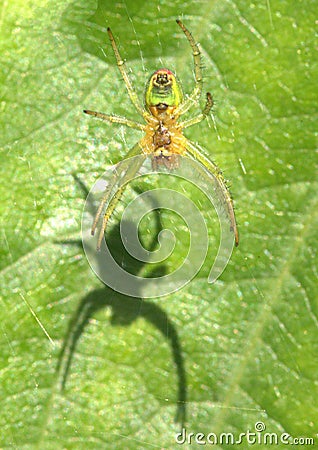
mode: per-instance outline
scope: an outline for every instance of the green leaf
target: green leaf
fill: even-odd
[[[276,0],[254,3],[230,0],[189,2],[121,1],[12,1],[2,3],[0,16],[1,32],[1,175],[2,181],[1,338],[1,418],[0,447],[23,449],[113,449],[180,448],[174,439],[185,417],[186,433],[235,433],[255,432],[255,422],[264,422],[267,432],[318,439],[317,385],[318,317],[317,292],[317,175],[316,94],[317,64],[314,54],[315,1]],[[187,136],[201,144],[229,178],[240,231],[240,243],[221,278],[213,285],[207,284],[208,263],[191,283],[178,292],[163,298],[145,300],[125,297],[105,287],[91,271],[80,244],[80,226],[84,194],[75,176],[89,189],[109,165],[120,160],[141,135],[137,131],[104,124],[81,113],[86,108],[138,119],[117,70],[105,28],[111,26],[140,97],[150,73],[162,66],[175,70],[187,93],[194,85],[191,49],[174,20],[180,16],[200,44],[204,59],[204,89],[212,92],[216,105],[212,119],[189,129]],[[143,226],[151,231],[144,239],[152,244],[154,219]],[[115,213],[111,226],[114,240],[119,215]],[[184,448],[200,448],[194,437]],[[270,444],[261,442],[257,448],[268,449]],[[177,252],[170,264],[176,264],[180,256]],[[164,225],[169,227],[169,216],[163,216]],[[280,440],[276,447],[287,448]],[[141,269],[132,263],[132,271]],[[229,447],[219,442],[218,448]]]

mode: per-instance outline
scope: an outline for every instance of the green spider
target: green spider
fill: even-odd
[[[164,165],[167,169],[172,170],[178,167],[180,155],[188,155],[201,163],[217,181],[230,221],[231,229],[234,233],[236,247],[239,241],[238,233],[232,199],[220,169],[204,155],[200,149],[183,135],[183,130],[200,122],[207,117],[213,105],[213,100],[210,93],[206,93],[206,103],[201,113],[194,117],[180,122],[179,118],[197,103],[201,95],[203,83],[201,69],[201,52],[192,35],[180,20],[175,20],[184,33],[192,49],[194,64],[195,86],[191,94],[184,98],[181,86],[175,75],[168,69],[159,69],[152,74],[146,86],[145,95],[145,107],[142,106],[128,76],[125,63],[122,59],[110,28],[106,29],[116,58],[117,64],[126,86],[131,101],[138,112],[147,123],[143,124],[115,115],[111,115],[84,109],[84,113],[94,116],[108,122],[118,123],[144,132],[144,136],[126,155],[125,159],[138,155],[151,155],[154,170],[160,165]],[[99,250],[103,239],[107,223],[122,195],[127,184],[122,184],[110,201],[110,189],[107,189],[101,202],[92,226],[91,232],[93,236],[106,203],[108,202],[98,238],[97,249]],[[110,185],[115,186],[115,178],[120,176],[122,171],[126,170],[126,174],[137,173],[140,167],[130,167],[121,170],[119,163]]]

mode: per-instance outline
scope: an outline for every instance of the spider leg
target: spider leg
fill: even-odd
[[[111,115],[89,110],[83,110],[84,113],[96,117],[105,121],[113,123],[117,123],[136,129],[143,131],[145,131],[145,125],[136,122],[117,115]]]
[[[203,165],[215,178],[220,188],[229,217],[230,218],[231,228],[233,230],[235,239],[235,245],[238,246],[239,242],[239,238],[235,215],[232,199],[224,178],[220,170],[217,165],[210,161],[198,147],[188,140],[187,139],[186,149],[190,155],[203,164]]]
[[[140,115],[145,118],[148,117],[148,113],[144,109],[141,104],[130,80],[127,72],[124,60],[121,57],[116,43],[113,35],[110,28],[107,28],[108,35],[114,52],[117,63],[118,68],[124,80],[130,99],[133,104]]]
[[[210,112],[211,108],[212,108],[214,103],[213,100],[212,96],[209,92],[207,94],[207,98],[205,106],[203,110],[202,109],[202,113],[197,116],[180,123],[179,126],[183,129],[187,128],[195,124],[200,122],[206,118]]]
[[[106,204],[113,189],[117,181],[121,175],[127,168],[127,162],[124,162],[129,158],[141,154],[141,148],[138,142],[126,155],[124,160],[119,163],[116,168],[108,184],[99,206],[95,217],[92,225],[91,234],[94,235],[100,217],[105,205]]]
[[[136,174],[143,163],[146,157],[144,154],[144,158],[139,158],[141,159],[131,161],[128,165],[126,172],[124,175],[120,186],[113,196],[106,209],[101,228],[99,232],[98,240],[97,245],[97,250],[100,250],[101,244],[104,237],[105,230],[108,222],[113,212],[121,198],[128,184]]]
[[[114,195],[106,210],[103,220],[101,228],[99,232],[97,246],[97,251],[99,251],[101,247],[102,239],[103,241],[105,231],[108,221],[110,218],[115,208],[123,194],[127,186],[127,182],[126,184],[120,187]]]
[[[201,53],[198,45],[195,41],[192,35],[189,31],[180,20],[175,20],[180,27],[184,33],[192,49],[193,58],[194,66],[195,82],[195,86],[192,92],[182,104],[176,109],[175,114],[181,115],[190,109],[191,106],[198,100],[200,96],[202,91],[203,81],[201,67]]]

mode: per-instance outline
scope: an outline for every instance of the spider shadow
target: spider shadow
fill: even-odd
[[[152,324],[168,342],[171,348],[173,360],[176,367],[178,382],[177,410],[175,420],[183,427],[186,420],[186,405],[187,397],[186,376],[181,345],[176,327],[162,308],[142,298],[137,298],[118,293],[107,286],[91,292],[82,299],[77,309],[71,318],[59,357],[57,366],[58,386],[60,392],[64,390],[70,371],[74,354],[79,340],[88,325],[90,320],[97,312],[109,307],[111,311],[110,326],[130,326],[137,318],[142,318]],[[120,225],[114,225],[108,233],[107,240],[109,248],[114,250],[113,255],[118,263],[135,275],[139,275],[145,263],[135,259],[125,251],[120,234]],[[156,229],[148,249],[152,253],[158,244],[157,237],[162,228],[159,211],[155,210],[155,221]],[[73,175],[74,179],[84,195],[88,196],[88,191],[85,185],[77,176]],[[64,245],[75,245],[82,248],[82,240],[66,240],[57,242]],[[94,209],[92,204],[88,206],[91,213]],[[161,276],[166,272],[163,266]],[[140,193],[138,189],[134,188],[135,192]],[[128,223],[127,226],[135,227]],[[157,271],[155,276],[160,276]]]

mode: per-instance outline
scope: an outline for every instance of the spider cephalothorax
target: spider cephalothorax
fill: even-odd
[[[159,69],[151,76],[147,84],[145,94],[145,105],[147,110],[152,114],[156,115],[157,112],[164,111],[168,107],[173,107],[174,109],[179,106],[183,99],[183,95],[181,87],[175,75],[169,69]]]

